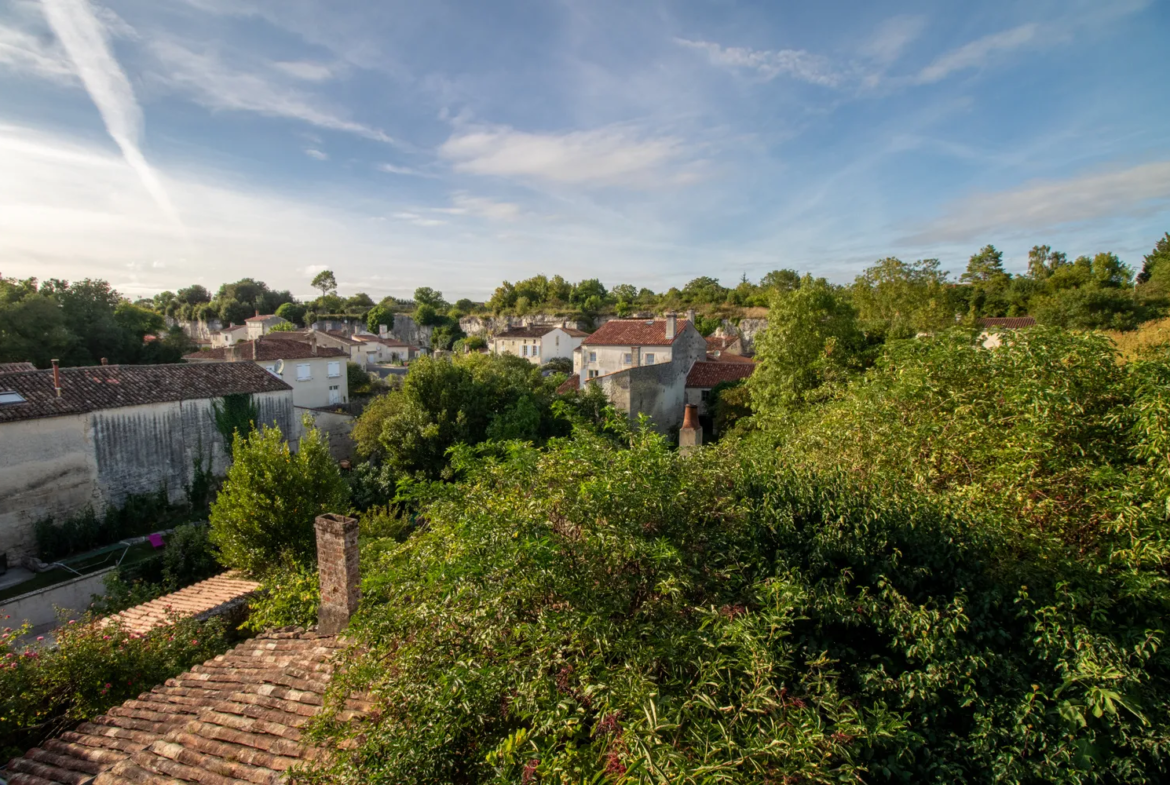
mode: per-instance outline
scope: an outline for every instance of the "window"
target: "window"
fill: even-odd
[[[706,402],[709,400],[710,394],[710,390],[703,389],[705,390],[701,390],[700,395],[701,401]]]
[[[307,363],[297,364],[297,375],[296,377],[298,381],[311,380],[311,365]]]
[[[632,364],[632,353],[625,353],[623,356],[623,363],[627,365]]]
[[[597,355],[595,351],[591,351],[590,353],[589,351],[589,362],[596,362],[597,360]]]
[[[536,357],[540,357],[540,347],[534,343],[532,347],[532,352],[531,356]]]
[[[525,357],[529,357],[529,349],[528,345],[524,344],[521,348],[521,356]]]
[[[329,388],[329,404],[337,404],[341,403],[341,396],[339,388],[339,385],[331,385]]]
[[[26,399],[21,394],[14,391],[0,391],[0,405],[4,405],[25,403]]]
[[[596,378],[599,374],[600,373],[596,370],[590,370],[589,369],[587,378],[590,379]]]
[[[653,353],[649,353],[644,356],[645,364],[649,365],[650,364],[654,364],[655,360],[655,356]]]
[[[329,378],[337,378],[341,376],[340,365],[340,361],[336,362],[329,362],[327,366],[327,374]]]

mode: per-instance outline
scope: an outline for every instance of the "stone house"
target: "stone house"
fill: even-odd
[[[247,340],[253,340],[269,333],[272,329],[278,325],[292,324],[287,320],[274,314],[266,315],[262,315],[257,311],[256,315],[245,320],[245,324],[247,331]]]
[[[233,345],[248,338],[248,327],[245,325],[229,325],[228,327],[210,332],[210,346],[213,348],[225,348]]]
[[[312,409],[347,403],[349,399],[346,365],[349,355],[347,351],[335,348],[318,346],[316,333],[310,333],[307,337],[293,333],[287,334],[279,332],[259,339],[245,341],[228,348],[199,351],[183,357],[189,363],[254,363],[291,386],[293,393],[293,402],[296,407]]]
[[[723,382],[735,382],[750,377],[757,366],[752,361],[739,362],[700,361],[693,364],[687,375],[685,387],[685,404],[696,405],[699,416],[710,416],[712,413],[709,406],[710,392],[717,385]]]
[[[214,474],[223,474],[228,464],[223,439],[213,421],[212,404],[227,394],[249,393],[256,403],[262,423],[276,424],[287,435],[294,434],[293,392],[289,384],[253,365],[243,363],[233,366],[191,365],[124,366],[112,365],[17,372],[0,375],[0,547],[12,563],[35,550],[34,522],[48,516],[60,520],[77,514],[90,504],[99,512],[109,505],[120,506],[130,494],[154,493],[164,488],[173,502],[182,500],[200,459]]]
[[[490,349],[495,354],[510,354],[522,357],[537,365],[541,365],[555,358],[560,358],[572,360],[575,352],[589,334],[575,328],[564,326],[534,324],[528,326],[514,327],[498,333],[491,338]]]

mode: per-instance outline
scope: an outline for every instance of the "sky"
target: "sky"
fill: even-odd
[[[0,274],[11,277],[104,278],[129,297],[253,277],[307,298],[314,273],[332,268],[344,294],[409,296],[418,285],[439,289],[449,298],[487,298],[500,282],[542,274],[666,289],[705,274],[730,285],[790,267],[844,284],[880,257],[936,258],[957,275],[981,245],[997,245],[1009,270],[1024,270],[1028,249],[1044,242],[1073,256],[1113,250],[1134,268],[1170,225],[1170,3],[1165,0],[804,1],[792,0],[137,0],[8,0],[0,6]]]

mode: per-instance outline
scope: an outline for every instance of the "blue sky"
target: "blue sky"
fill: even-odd
[[[665,289],[704,274],[729,283],[787,266],[845,283],[879,257],[936,258],[957,273],[977,248],[991,242],[1005,252],[1009,269],[1022,269],[1030,246],[1045,242],[1072,255],[1112,249],[1134,266],[1170,225],[1169,3],[1158,0],[1030,0],[1022,2],[822,2],[706,0],[495,0],[491,2],[319,0],[10,0],[0,8],[0,273],[11,276],[104,277],[130,295],[252,276],[308,296],[310,275],[326,266],[336,271],[343,292],[403,296],[426,284],[450,296],[484,298],[500,281],[544,273]]]

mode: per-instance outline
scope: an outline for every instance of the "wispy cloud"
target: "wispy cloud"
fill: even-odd
[[[421,177],[436,177],[433,174],[416,169],[387,163],[376,164],[374,168],[378,171],[390,174]]]
[[[783,75],[813,84],[829,87],[836,87],[844,81],[844,74],[835,69],[827,58],[800,49],[761,50],[739,47],[726,47],[714,42],[675,38],[678,44],[704,53],[712,64],[732,70],[754,72],[766,81]]]
[[[469,214],[495,220],[511,221],[521,216],[521,208],[517,203],[499,201],[484,197],[475,197],[463,192],[455,194],[452,198],[452,207],[443,211],[453,214]]]
[[[859,51],[861,55],[883,65],[887,65],[899,59],[908,46],[919,38],[926,26],[926,20],[923,16],[909,15],[899,15],[886,20],[879,24],[868,40],[864,42]]]
[[[1033,41],[1039,28],[1036,23],[1029,23],[980,38],[943,55],[922,70],[916,77],[917,82],[923,84],[935,83],[944,79],[953,73],[986,65],[994,54],[1021,48]]]
[[[436,218],[427,217],[415,212],[405,211],[400,211],[390,216],[398,220],[407,222],[417,226],[430,227],[445,225],[447,221]]]
[[[35,35],[15,27],[0,25],[0,66],[16,72],[27,73],[62,84],[76,84],[76,75],[67,55],[56,44],[47,44]]]
[[[304,151],[306,155],[315,159],[323,161],[329,159],[328,154],[320,150],[313,148],[306,148]]]
[[[1156,161],[1124,169],[1086,174],[1063,180],[1034,181],[1006,191],[976,194],[951,205],[942,216],[928,224],[908,238],[907,242],[962,242],[986,236],[989,232],[1007,229],[1036,230],[1066,224],[1158,210],[1170,210],[1170,161]]]
[[[143,185],[167,217],[181,230],[182,223],[163,185],[144,157],[139,146],[143,117],[128,79],[111,52],[103,26],[86,0],[43,0],[43,8],[49,24],[60,41],[103,119],[108,132],[120,149],[128,165],[135,171]]]
[[[663,167],[676,162],[686,153],[682,141],[673,137],[643,137],[627,127],[615,126],[595,130],[560,133],[528,133],[505,127],[474,129],[458,132],[439,147],[439,154],[452,162],[456,172],[511,177],[556,183],[606,186],[623,185],[643,187],[678,181],[676,177],[664,176]]]
[[[194,101],[212,110],[246,111],[273,117],[295,119],[323,129],[341,131],[377,141],[394,144],[395,140],[379,129],[347,119],[323,106],[314,97],[297,89],[279,84],[258,71],[240,71],[228,67],[215,54],[195,52],[173,40],[157,40],[150,47],[165,69],[155,77],[165,86],[188,93]]]
[[[273,63],[273,68],[297,79],[312,82],[323,82],[333,78],[336,74],[335,68],[325,64],[309,61],[282,61]]]

